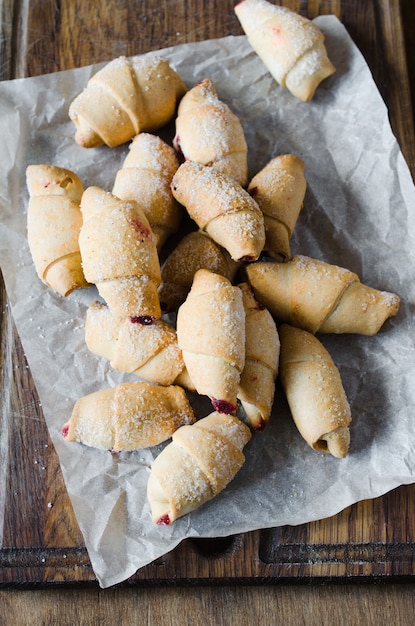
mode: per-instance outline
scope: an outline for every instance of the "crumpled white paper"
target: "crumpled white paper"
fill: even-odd
[[[140,568],[174,548],[185,537],[217,537],[268,527],[300,524],[333,515],[356,501],[375,497],[415,479],[415,338],[413,314],[415,303],[415,197],[412,179],[389,124],[387,110],[363,58],[336,17],[326,16],[315,20],[326,36],[327,51],[338,72],[321,84],[311,103],[301,103],[274,81],[242,35],[161,50],[189,86],[206,77],[212,77],[220,96],[240,118],[247,137],[251,176],[275,155],[292,152],[304,159],[308,187],[304,206],[292,240],[292,252],[305,254],[352,269],[371,287],[397,293],[401,298],[401,310],[375,337],[347,336],[320,336],[340,370],[353,415],[350,453],[344,461],[312,452],[297,433],[279,387],[270,425],[246,446],[246,464],[225,491],[197,511],[167,527],[156,527],[151,520],[145,490],[151,462],[163,446],[138,452],[116,455],[63,441],[60,431],[78,397],[131,378],[111,370],[107,362],[89,353],[84,342],[84,321],[87,306],[98,296],[94,289],[79,291],[64,299],[44,286],[36,276],[26,241],[27,194],[24,169],[31,163],[49,163],[74,170],[86,186],[99,185],[109,190],[129,147],[82,149],[74,143],[74,128],[67,115],[68,105],[100,65],[0,84],[1,167],[0,172],[0,261],[15,322],[36,384],[48,426],[95,573],[102,588],[124,581]],[[197,409],[199,418],[209,413],[212,408],[202,402]],[[172,126],[165,131],[171,140]]]

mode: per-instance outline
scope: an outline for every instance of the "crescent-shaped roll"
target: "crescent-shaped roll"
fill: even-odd
[[[123,200],[134,200],[139,203],[149,221],[151,227],[158,239],[157,247],[159,251],[169,236],[178,230],[182,213],[182,208],[172,195],[170,185],[174,174],[180,165],[175,150],[158,136],[148,133],[139,133],[132,141],[129,147],[129,151],[121,167],[116,174],[112,193]]]
[[[129,318],[122,318],[115,316],[109,307],[99,302],[93,302],[87,310],[85,326],[85,341],[88,348],[91,352],[109,360],[111,365],[114,369],[128,373],[132,373],[152,383],[163,385],[179,384],[188,388],[192,386],[188,378],[181,352],[178,346],[176,330],[172,325],[161,319],[156,320],[150,325],[133,323]]]
[[[232,282],[238,267],[238,263],[232,260],[228,252],[216,243],[207,235],[200,230],[189,233],[182,238],[166,259],[161,268],[161,284],[159,290],[159,295],[161,307],[164,312],[171,312],[176,311],[186,298],[193,282],[194,275],[198,269],[207,269],[224,276]]]
[[[81,209],[84,221],[80,231],[79,240],[84,273],[88,281],[96,285],[99,292],[116,316],[131,317],[137,322],[148,323],[160,317],[161,312],[157,289],[161,280],[160,265],[156,246],[157,240],[141,207],[134,201],[124,201],[98,187],[89,187],[82,196]]]
[[[286,88],[295,96],[305,102],[312,99],[317,88],[322,81],[334,73],[335,69],[328,57],[323,33],[312,21],[285,7],[275,5],[265,0],[243,0],[234,7],[235,12],[251,46],[261,59],[273,77],[281,86]]]
[[[241,290],[224,277],[203,268],[196,272],[191,289],[185,302],[180,306],[177,316],[177,337],[190,378],[197,392],[210,398],[215,410],[225,413],[235,413],[237,408],[237,396],[239,383],[245,360],[245,315]]]
[[[167,59],[156,55],[144,55],[129,57],[122,56],[113,60],[91,77],[86,87],[71,103],[69,109],[69,116],[76,126],[75,141],[83,147],[90,148],[105,144],[111,148],[128,141],[141,132],[151,132],[164,126],[173,118],[179,101],[187,89],[180,77],[171,67]]]
[[[147,494],[153,521],[158,525],[169,525],[177,519],[195,510],[224,490],[244,464],[245,460],[243,449],[252,436],[249,429],[239,418],[214,412],[190,426],[184,426],[175,431],[172,440],[156,458],[152,465],[147,487]]]
[[[76,289],[89,286],[83,272],[78,240],[82,222],[80,203],[84,189],[81,181],[75,173],[67,169],[51,165],[42,164],[38,165],[29,165],[26,170],[26,179],[29,195],[27,222],[27,234],[29,247],[38,276],[47,285],[65,297]]]
[[[246,266],[245,271],[257,299],[268,308],[276,319],[307,330],[312,333],[355,333],[369,336],[376,334],[387,319],[398,312],[400,300],[396,294],[375,289],[362,284],[358,276],[347,269],[302,255],[296,255],[287,263],[276,262],[260,262]]]
[[[264,214],[264,222],[266,239],[264,249],[271,256],[281,261],[286,261],[291,257],[290,240],[299,215],[302,208],[306,190],[306,180],[304,176],[304,161],[294,154],[285,154],[274,158],[266,164],[264,168],[255,175],[250,182],[247,189],[250,194],[255,200]]]
[[[122,383],[117,386],[97,391],[78,399],[74,406],[70,420],[62,427],[62,434],[66,441],[82,443],[87,446],[109,450],[113,452],[130,451],[157,445],[169,439],[177,428],[195,422],[195,416],[184,390],[179,386],[159,386],[143,381]]]
[[[172,192],[176,199],[185,206],[190,216],[202,230],[206,232],[217,243],[226,249],[235,261],[252,261],[257,259],[262,251],[265,243],[265,234],[263,214],[255,201],[246,190],[230,177],[211,167],[191,161],[187,161],[179,167],[172,181]]]
[[[327,350],[317,338],[310,333],[284,323],[280,328],[281,349],[279,375],[295,423],[301,435],[310,446],[318,452],[329,453],[338,458],[344,458],[348,452],[350,441],[349,425],[351,421],[351,413],[339,372]]]
[[[250,287],[246,282],[239,285],[242,292],[246,318],[245,364],[241,376],[238,392],[238,396],[250,424],[256,431],[263,430],[269,421],[273,403],[275,390],[275,381],[277,376],[280,350],[280,342],[276,325],[269,311],[256,301]]]
[[[211,166],[230,176],[244,187],[248,181],[247,146],[242,125],[239,119],[226,103],[219,99],[214,83],[210,78],[205,78],[187,92],[180,102],[176,122],[176,131],[173,144],[177,151],[182,154],[185,159]]]

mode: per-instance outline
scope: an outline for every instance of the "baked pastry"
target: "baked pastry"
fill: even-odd
[[[251,46],[261,59],[273,77],[281,86],[286,88],[295,96],[305,102],[312,99],[317,88],[322,81],[334,73],[335,69],[328,57],[326,48],[324,44],[324,36],[320,29],[311,21],[286,7],[278,6],[264,0],[243,0],[234,7],[235,12]]]
[[[236,417],[215,412],[189,426],[184,426],[175,431],[172,440],[157,457],[152,465],[147,488],[147,494],[153,521],[159,525],[169,525],[177,519],[193,511],[222,492],[244,464],[245,458],[242,450],[251,437],[250,429]]]
[[[174,174],[179,166],[179,161],[174,149],[159,137],[152,134],[143,132],[134,137],[129,147],[129,152],[115,178],[112,193],[123,200],[132,200],[137,201],[147,217],[151,227],[158,239],[157,247],[159,251],[169,236],[178,230],[182,213],[182,208],[172,195],[170,185]]]
[[[29,195],[27,222],[27,234],[29,247],[38,276],[47,285],[66,298],[75,289],[89,286],[83,272],[78,240],[82,221],[80,202],[84,190],[82,182],[75,173],[67,169],[51,165],[42,164],[38,165],[29,165],[26,170],[26,179]]]
[[[176,122],[176,131],[173,144],[177,151],[182,154],[185,159],[211,166],[230,176],[244,187],[248,181],[247,146],[242,125],[239,119],[226,103],[219,99],[214,83],[210,78],[205,78],[187,92],[180,102]]]
[[[356,274],[344,268],[302,255],[296,255],[287,263],[273,262],[260,262],[246,266],[245,271],[257,299],[268,308],[275,318],[314,333],[355,333],[365,335],[373,335],[377,333],[385,321],[398,312],[400,299],[396,294],[378,290],[362,284]]]
[[[211,167],[191,161],[187,161],[179,167],[172,181],[172,192],[176,199],[185,206],[190,216],[202,230],[206,232],[211,238],[228,251],[234,261],[252,261],[258,258],[265,244],[265,234],[263,214],[255,201],[248,192],[244,189],[230,177]]]
[[[180,386],[159,386],[143,381],[122,383],[115,387],[99,390],[81,398],[75,403],[71,417],[62,429],[62,434],[66,441],[82,443],[87,446],[109,450],[113,452],[131,451],[156,445],[169,439],[177,428],[195,422],[195,416],[184,391]]]
[[[256,301],[250,287],[246,282],[239,285],[242,292],[246,321],[245,365],[242,372],[238,390],[238,396],[251,427],[257,431],[263,430],[269,421],[273,403],[275,390],[275,380],[277,376],[280,348],[280,343],[276,325],[269,311]]]
[[[172,325],[161,319],[155,320],[151,325],[135,324],[128,318],[115,316],[109,307],[99,302],[93,302],[87,310],[85,326],[85,341],[88,348],[92,353],[109,360],[111,365],[114,369],[128,373],[132,373],[152,383],[163,385],[179,384],[187,388],[193,389],[187,374],[181,351],[178,346],[176,330]]]
[[[172,119],[176,111],[177,103],[187,90],[185,85],[179,76],[171,67],[167,59],[153,54],[129,57],[121,56],[111,61],[90,78],[86,87],[71,103],[69,109],[69,116],[76,126],[75,140],[80,145],[87,148],[96,147],[103,144],[112,147],[125,143],[141,132],[151,132],[164,126]]]
[[[199,230],[187,234],[182,238],[163,263],[161,269],[161,284],[159,290],[160,305],[164,312],[171,312],[176,311],[186,298],[193,282],[194,275],[198,269],[208,269],[213,272],[224,276],[232,282],[238,268],[239,264],[232,260],[228,252],[216,243],[204,232]]]
[[[214,407],[218,412],[229,413],[236,413],[238,387],[245,360],[245,313],[242,300],[242,293],[238,286],[233,286],[229,280],[208,270],[201,269],[196,272],[192,287],[185,302],[180,306],[177,316],[177,338],[189,376],[197,392],[210,398]]]
[[[98,187],[89,187],[82,196],[81,209],[84,221],[79,236],[79,242],[84,272],[88,281],[96,285],[99,292],[116,316],[129,317],[138,323],[150,323],[161,316],[160,304],[157,291],[161,280],[160,265],[156,246],[157,240],[144,213],[135,201],[124,201]]]
[[[338,458],[344,458],[347,454],[350,442],[349,425],[351,421],[351,413],[339,372],[327,350],[317,338],[307,331],[283,323],[280,329],[281,350],[279,376],[295,423],[303,438],[315,451],[329,453]]]
[[[247,190],[257,203],[264,215],[264,220],[266,240],[264,247],[264,251],[274,258],[280,261],[286,261],[291,258],[290,240],[299,215],[303,205],[307,184],[304,175],[304,161],[294,154],[285,154],[274,158],[270,161],[253,177],[248,186]]]

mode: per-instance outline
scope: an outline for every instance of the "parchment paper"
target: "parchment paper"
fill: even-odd
[[[73,125],[66,116],[69,104],[99,66],[0,84],[0,194],[1,228],[0,260],[13,315],[39,394],[50,434],[59,456],[64,477],[96,576],[102,588],[114,585],[173,548],[186,537],[216,537],[268,527],[300,524],[330,516],[360,499],[373,498],[415,479],[415,339],[413,315],[415,300],[415,197],[412,179],[390,127],[387,110],[363,58],[336,17],[328,16],[315,20],[326,35],[327,50],[338,72],[321,84],[312,103],[301,103],[275,83],[242,35],[161,50],[190,87],[207,75],[213,79],[220,95],[241,119],[249,147],[249,168],[252,176],[275,155],[293,151],[305,161],[308,187],[305,202],[292,241],[292,252],[305,254],[352,269],[371,287],[398,293],[401,298],[401,310],[375,337],[345,336],[320,336],[339,368],[352,411],[350,455],[342,461],[310,450],[295,429],[281,391],[278,387],[270,425],[246,446],[246,463],[233,482],[216,499],[168,527],[159,528],[152,524],[145,491],[151,461],[164,446],[119,456],[64,441],[59,433],[78,397],[131,378],[111,370],[107,362],[89,353],[84,344],[85,308],[98,296],[94,289],[80,291],[63,300],[37,279],[26,241],[27,194],[24,171],[29,163],[50,163],[74,170],[86,187],[93,184],[111,190],[116,172],[126,155],[128,146],[87,150],[75,145]],[[198,418],[210,413],[210,405],[199,404]],[[175,125],[164,131],[171,140]]]

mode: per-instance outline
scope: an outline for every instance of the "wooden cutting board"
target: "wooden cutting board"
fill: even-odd
[[[415,574],[415,485],[401,487],[380,498],[358,503],[332,518],[299,526],[263,530],[216,540],[186,540],[178,548],[138,572],[126,584],[144,584],[253,582],[404,579]],[[97,585],[63,481],[57,457],[50,440],[35,387],[11,317],[3,284],[0,280],[0,382],[2,386],[0,423],[0,586],[47,586],[64,584]],[[233,2],[192,0],[180,0],[163,3],[156,1],[108,0],[105,5],[69,0],[58,3],[47,0],[17,2],[2,0],[0,79],[4,80],[53,72],[178,44],[242,33],[233,11]],[[415,140],[410,78],[414,68],[406,59],[415,57],[412,36],[404,42],[404,36],[415,16],[412,0],[325,0],[295,1],[279,2],[309,17],[330,13],[340,18],[365,57],[389,109],[392,126],[413,174],[415,170]]]

